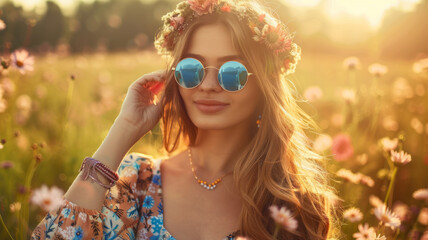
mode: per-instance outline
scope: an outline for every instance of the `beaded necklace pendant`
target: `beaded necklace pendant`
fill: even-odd
[[[218,178],[214,181],[213,182],[208,184],[206,181],[202,180],[197,177],[196,172],[193,166],[192,160],[192,156],[191,153],[190,148],[188,148],[188,152],[191,168],[195,178],[200,185],[201,186],[208,190],[212,190],[216,188],[217,186],[217,184],[221,182],[223,177],[229,173],[224,174],[223,176]]]

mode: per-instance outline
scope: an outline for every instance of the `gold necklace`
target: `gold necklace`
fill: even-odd
[[[190,147],[188,148],[188,152],[191,168],[195,178],[199,184],[203,187],[208,190],[212,190],[216,188],[217,184],[221,182],[223,177],[226,176],[228,174],[233,173],[231,172],[227,173],[222,176],[222,177],[218,178],[213,182],[209,184],[206,183],[208,182],[199,179],[196,174],[194,167],[193,168],[192,157]]]

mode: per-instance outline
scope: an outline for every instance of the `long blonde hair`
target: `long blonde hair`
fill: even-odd
[[[234,171],[234,181],[242,199],[242,208],[240,218],[240,230],[242,235],[258,240],[265,239],[271,239],[275,228],[275,224],[269,213],[269,205],[285,206],[293,212],[299,223],[296,232],[279,231],[279,239],[325,239],[333,234],[335,222],[335,215],[333,211],[333,203],[335,196],[333,189],[329,184],[328,174],[321,166],[322,157],[313,151],[310,146],[310,141],[304,130],[318,130],[317,126],[311,118],[297,105],[296,98],[297,92],[280,71],[280,63],[273,55],[264,49],[257,43],[251,40],[251,31],[232,14],[225,14],[219,15],[212,13],[201,17],[190,23],[185,31],[178,40],[168,66],[168,74],[165,89],[165,94],[161,128],[163,132],[163,144],[166,151],[170,153],[195,143],[198,130],[188,116],[171,68],[176,65],[186,51],[191,36],[195,29],[203,25],[215,23],[222,23],[229,29],[236,49],[241,52],[249,64],[251,71],[255,73],[257,83],[264,97],[264,105],[261,126],[237,161]],[[250,3],[248,7],[262,7]]]

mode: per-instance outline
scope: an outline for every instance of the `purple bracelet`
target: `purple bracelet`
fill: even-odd
[[[88,157],[86,157],[83,162],[81,166],[79,172],[83,171],[81,178],[84,180],[88,180],[88,177],[104,188],[109,189],[114,186],[119,179],[119,176],[102,163],[95,159]],[[102,174],[103,176],[109,180],[109,184],[106,184],[102,183],[95,172],[95,170]]]

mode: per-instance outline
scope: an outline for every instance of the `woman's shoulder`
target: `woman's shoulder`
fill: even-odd
[[[119,176],[122,180],[135,181],[138,179],[143,180],[150,179],[154,173],[156,166],[157,159],[150,155],[142,153],[136,152],[132,152],[127,154],[123,159],[117,171]]]
[[[117,197],[118,193],[124,190],[134,193],[137,197],[141,197],[145,195],[147,190],[153,181],[157,180],[157,166],[160,159],[147,154],[136,152],[132,152],[127,154],[123,159],[119,167],[117,172],[119,176],[119,180],[116,185],[116,186],[112,188],[112,197]]]

